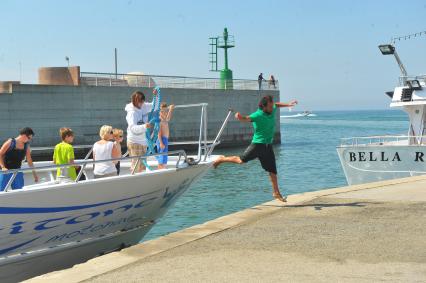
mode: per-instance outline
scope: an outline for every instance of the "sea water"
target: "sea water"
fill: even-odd
[[[378,111],[330,111],[314,112],[318,116],[310,117],[286,117],[280,119],[282,144],[273,147],[276,155],[279,183],[281,192],[286,195],[342,186],[346,185],[345,177],[341,168],[336,148],[340,143],[340,139],[346,137],[355,137],[375,135],[386,135],[407,134],[408,124],[408,118],[404,112],[396,110],[380,110]],[[189,189],[154,227],[144,239],[148,240],[163,235],[262,203],[272,199],[272,191],[268,176],[261,167],[259,162],[256,160],[243,165],[237,165],[225,164],[215,170],[211,170],[200,180]],[[214,154],[239,155],[244,151],[245,147],[225,150],[215,150]],[[293,112],[281,112],[282,117],[297,114]]]

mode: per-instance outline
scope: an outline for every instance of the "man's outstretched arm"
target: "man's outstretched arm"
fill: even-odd
[[[239,113],[241,112],[238,112],[235,114],[235,118],[240,121],[243,122],[252,122],[250,117],[248,116],[244,116]]]
[[[293,100],[288,103],[281,102],[277,102],[275,103],[276,107],[282,108],[283,107],[293,107],[298,104],[298,101],[297,100]]]

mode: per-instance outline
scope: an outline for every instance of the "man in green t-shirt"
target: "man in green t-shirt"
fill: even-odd
[[[265,96],[260,101],[258,110],[248,116],[242,116],[238,111],[235,115],[236,119],[242,122],[249,122],[253,123],[254,133],[251,143],[242,156],[222,156],[217,159],[213,165],[216,169],[221,163],[232,163],[241,164],[257,158],[260,160],[262,168],[269,173],[273,189],[273,197],[278,200],[286,202],[286,198],[282,196],[278,188],[276,162],[274,152],[272,146],[275,129],[275,115],[277,108],[286,107],[292,107],[296,105],[298,101],[294,100],[289,103],[278,102],[274,103],[272,96]]]

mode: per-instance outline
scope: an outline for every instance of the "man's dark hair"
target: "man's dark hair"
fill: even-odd
[[[271,95],[267,95],[267,96],[262,97],[261,101],[260,99],[258,106],[260,110],[261,108],[263,111],[269,102],[273,102],[273,97]]]
[[[21,135],[29,136],[33,136],[35,135],[33,130],[31,128],[27,127],[26,127],[22,129],[21,129],[19,133]]]

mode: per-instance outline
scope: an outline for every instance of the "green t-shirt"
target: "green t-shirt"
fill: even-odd
[[[275,128],[275,115],[277,108],[274,104],[273,110],[271,114],[266,113],[260,109],[253,113],[249,116],[253,124],[254,132],[252,143],[259,144],[272,144],[273,140]]]
[[[55,146],[53,158],[54,163],[57,164],[65,164],[70,163],[71,160],[74,160],[74,150],[71,144],[65,143],[66,142],[61,142]],[[75,180],[77,176],[76,174],[76,170],[74,166],[70,166],[68,169],[68,177],[69,177],[73,180]],[[60,168],[58,168],[57,172],[57,176],[61,176]]]

